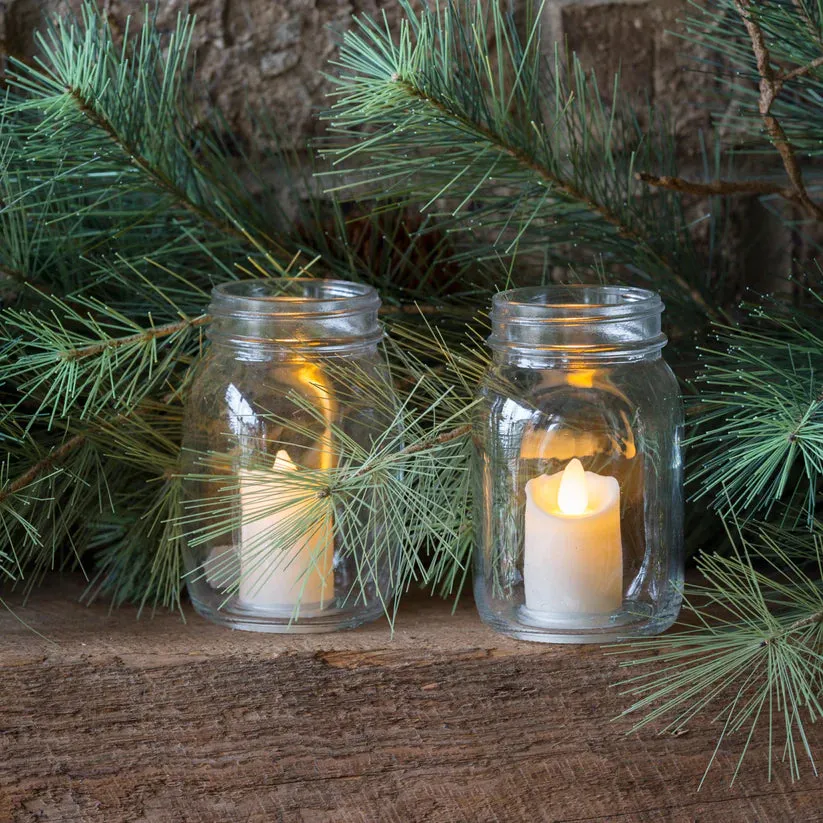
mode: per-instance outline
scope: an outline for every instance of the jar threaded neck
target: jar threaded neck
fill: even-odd
[[[548,285],[503,291],[494,296],[491,315],[492,333],[488,340],[489,347],[505,356],[539,356],[567,358],[608,358],[623,356],[639,357],[658,351],[665,345],[667,338],[661,331],[661,315],[665,306],[656,292],[630,287],[593,285]]]
[[[381,301],[375,289],[368,285],[340,280],[303,278],[261,278],[221,284],[213,289],[209,310],[213,318],[208,334],[210,339],[220,342],[263,345],[293,349],[308,348],[312,350],[345,350],[378,344],[383,334],[378,318]]]

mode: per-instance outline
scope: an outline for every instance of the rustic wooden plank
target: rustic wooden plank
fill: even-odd
[[[619,678],[616,661],[592,647],[546,647],[507,640],[484,628],[467,602],[451,617],[449,605],[421,598],[402,610],[394,639],[380,623],[347,634],[288,637],[231,632],[211,625],[187,611],[185,623],[170,613],[137,622],[133,608],[109,614],[104,605],[86,608],[71,600],[79,589],[66,584],[39,592],[18,615],[50,639],[42,640],[7,613],[0,615],[0,821],[83,821],[167,823],[222,821],[300,821],[307,823],[546,821],[567,823],[589,821],[807,821],[823,819],[823,789],[807,768],[805,778],[793,785],[782,769],[767,783],[764,744],[754,746],[751,766],[731,788],[727,785],[736,750],[721,751],[719,767],[701,792],[695,791],[713,744],[712,731],[700,723],[680,737],[627,734],[628,721],[611,722],[624,703],[611,684]],[[820,728],[813,727],[816,744],[823,742]]]

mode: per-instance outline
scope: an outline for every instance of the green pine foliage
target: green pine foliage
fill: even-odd
[[[152,608],[180,606],[182,538],[205,539],[237,525],[227,487],[225,517],[204,517],[182,497],[181,431],[189,374],[204,350],[210,289],[231,279],[323,273],[369,283],[381,291],[397,407],[366,375],[348,374],[353,390],[381,402],[391,424],[368,451],[334,431],[337,469],[290,478],[313,503],[291,527],[304,533],[330,511],[354,539],[374,529],[363,511],[368,500],[390,515],[366,565],[403,547],[392,573],[399,593],[417,582],[454,596],[466,585],[471,551],[469,429],[475,384],[485,367],[483,316],[496,289],[554,279],[599,279],[652,287],[665,293],[679,358],[689,362],[696,339],[704,357],[697,380],[683,385],[693,397],[690,488],[720,529],[702,529],[697,565],[705,581],[690,593],[697,624],[666,636],[620,647],[633,671],[625,685],[644,724],[676,731],[700,718],[720,718],[721,736],[742,741],[741,764],[753,735],[765,733],[796,779],[804,757],[814,760],[806,728],[821,712],[823,618],[818,477],[823,469],[823,331],[819,298],[807,290],[802,314],[774,298],[743,310],[728,299],[721,259],[725,197],[758,194],[813,249],[823,210],[805,164],[823,141],[823,10],[816,4],[714,0],[694,11],[683,32],[710,53],[708,66],[735,105],[723,115],[731,134],[700,181],[679,177],[674,133],[664,111],[633,110],[615,83],[602,90],[573,54],[544,41],[540,7],[516,21],[501,0],[444,2],[421,8],[404,0],[398,32],[381,19],[358,18],[331,69],[335,90],[324,139],[307,172],[303,150],[282,145],[270,122],[257,115],[258,146],[236,140],[217,111],[205,111],[192,91],[191,18],[181,16],[171,34],[161,35],[150,12],[116,35],[94,1],[87,0],[79,17],[61,16],[44,26],[36,64],[11,63],[0,108],[0,424],[0,578],[30,588],[52,569],[81,569],[90,583],[86,595]],[[741,150],[774,159],[774,172],[761,179],[720,179],[715,172]],[[286,207],[268,191],[252,191],[246,181],[279,168],[281,189],[318,193]],[[685,198],[705,197],[709,242],[696,242]]]
[[[677,174],[673,133],[662,115],[650,110],[641,114],[653,125],[644,129],[623,98],[617,81],[604,95],[576,58],[556,48],[549,62],[540,33],[541,8],[522,38],[501,4],[447,3],[418,14],[407,0],[400,0],[405,14],[398,37],[383,22],[362,18],[344,37],[339,59],[334,104],[328,116],[331,136],[324,154],[335,163],[327,178],[332,183],[357,160],[360,174],[356,184],[339,184],[374,197],[409,202],[438,217],[450,230],[470,232],[474,240],[469,252],[473,259],[539,252],[548,266],[592,265],[592,249],[608,264],[613,277],[646,282],[674,301],[706,317],[717,314],[703,262],[695,250],[678,195],[651,191],[636,178],[636,171],[652,168],[664,176]]]

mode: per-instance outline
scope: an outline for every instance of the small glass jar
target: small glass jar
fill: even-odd
[[[579,285],[551,286],[504,291],[493,298],[491,346],[494,358],[481,387],[473,425],[478,484],[475,496],[475,598],[482,619],[496,630],[520,639],[545,642],[603,642],[662,632],[674,622],[681,606],[683,573],[683,516],[681,442],[683,419],[678,383],[660,353],[667,340],[661,332],[662,301],[654,292],[633,288]]]
[[[240,281],[215,287],[210,307],[209,348],[194,372],[187,402],[184,429],[185,478],[183,487],[186,539],[184,559],[188,592],[196,610],[211,620],[234,628],[273,632],[319,632],[353,627],[380,616],[392,596],[389,570],[394,560],[377,543],[381,513],[365,499],[340,511],[330,490],[342,470],[350,470],[358,446],[367,452],[391,424],[394,400],[387,365],[379,346],[383,334],[378,319],[380,300],[374,288],[344,281],[283,278]]]

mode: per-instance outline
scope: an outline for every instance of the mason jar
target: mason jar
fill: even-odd
[[[188,395],[184,425],[184,480],[185,580],[194,609],[209,619],[234,628],[274,632],[319,632],[352,627],[378,617],[392,598],[392,549],[381,540],[381,512],[366,493],[344,505],[335,490],[392,423],[394,400],[387,365],[379,345],[383,334],[377,317],[381,302],[373,287],[336,280],[287,278],[247,280],[222,284],[213,290],[207,351],[195,370]]]
[[[677,381],[660,354],[667,340],[661,332],[662,301],[656,293],[636,288],[580,285],[552,285],[503,291],[493,298],[490,367],[482,383],[473,423],[476,464],[474,581],[476,602],[482,619],[497,631],[524,640],[573,643],[602,642],[662,632],[674,622],[681,606],[684,556],[681,442],[683,415]]]

